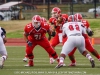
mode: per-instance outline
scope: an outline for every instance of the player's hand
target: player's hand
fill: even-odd
[[[57,21],[57,25],[62,23],[63,19],[62,17],[58,17]]]
[[[95,34],[93,33],[95,32],[92,31],[88,32],[89,37],[90,36],[93,36]]]
[[[28,40],[27,43],[29,46],[32,46],[32,42]]]
[[[54,32],[52,32],[51,36],[53,36],[53,38],[56,34],[55,30]]]

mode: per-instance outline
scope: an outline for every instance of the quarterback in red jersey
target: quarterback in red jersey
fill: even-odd
[[[82,19],[82,15],[80,13],[76,13],[75,16],[77,17],[77,21],[80,22],[82,22],[84,25],[88,35],[91,36],[93,35],[93,31],[91,30],[90,25],[87,20]],[[87,38],[85,38],[85,48],[90,52],[100,61],[100,56],[98,52],[94,49],[89,39],[89,37]],[[76,63],[74,55],[75,50],[71,52],[69,56],[70,60],[71,60],[71,64],[68,66],[75,66],[75,61]]]
[[[58,62],[59,60],[58,56],[55,51],[50,44],[48,40],[49,39],[47,39],[45,34],[48,33],[50,36],[50,32],[51,34],[49,23],[48,25],[45,21],[45,23],[41,21],[41,17],[39,15],[35,15],[34,17],[33,15],[32,22],[32,23],[27,24],[24,29],[24,38],[27,43],[26,46],[26,53],[28,57],[29,61],[27,65],[24,66],[34,66],[33,62],[34,56],[34,55],[33,51],[35,46],[38,45],[39,45],[45,49],[47,53],[53,57],[55,60],[56,58]]]
[[[61,9],[57,7],[54,7],[51,12],[52,13],[52,17],[49,19],[49,23],[51,23],[52,28],[53,26],[54,32],[52,32],[53,39],[52,37],[51,41],[52,42],[50,42],[53,48],[60,43],[64,42],[62,40],[62,28],[63,24],[67,22],[68,16],[67,14],[61,14]],[[52,64],[54,61],[52,57],[50,55],[50,63]]]

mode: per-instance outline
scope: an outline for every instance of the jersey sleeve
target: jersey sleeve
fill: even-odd
[[[86,21],[86,27],[89,28],[90,26],[90,25],[88,21]]]
[[[29,34],[31,30],[31,23],[27,24],[24,28],[24,33]]]
[[[66,14],[62,14],[62,16],[67,23],[68,20],[68,15]]]
[[[55,24],[56,19],[52,17],[49,19],[49,23],[54,24]]]
[[[24,32],[27,33],[28,33],[27,28],[27,24],[24,28]]]

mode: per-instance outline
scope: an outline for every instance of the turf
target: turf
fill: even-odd
[[[57,62],[56,62],[53,64],[49,64],[49,59],[48,55],[44,49],[39,46],[36,46],[34,50],[34,56],[35,54],[34,63],[34,67],[24,67],[25,63],[26,65],[27,63],[22,61],[22,60],[24,57],[25,51],[25,47],[23,46],[18,47],[16,46],[12,47],[14,46],[7,46],[6,49],[7,47],[8,54],[8,58],[5,63],[5,65],[3,69],[0,69],[0,75],[100,75],[100,61],[98,61],[93,55],[93,57],[95,60],[96,67],[95,68],[91,68],[91,66],[89,60],[81,55],[78,51],[78,49],[75,53],[76,60],[77,62],[77,66],[75,67],[68,67],[68,64],[71,62],[69,61],[68,57],[66,57],[65,62],[65,63],[67,66],[65,67],[63,67],[59,69],[55,69],[55,67],[57,64]],[[59,56],[61,50],[61,46],[58,46],[55,48]],[[100,45],[95,45],[95,47],[94,45],[95,49],[97,49],[100,54],[99,48],[100,50]]]

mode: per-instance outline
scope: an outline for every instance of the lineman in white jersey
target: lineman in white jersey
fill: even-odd
[[[0,67],[2,70],[4,63],[4,62],[7,58],[7,53],[5,45],[6,41],[7,43],[6,37],[6,33],[5,29],[0,27],[0,56],[1,54],[0,61]]]
[[[81,54],[89,59],[92,67],[96,67],[95,66],[94,60],[90,55],[85,49],[85,42],[84,38],[85,37],[89,36],[86,34],[86,31],[83,24],[80,22],[75,22],[76,18],[74,15],[70,15],[68,18],[68,20],[69,22],[64,24],[63,27],[63,35],[65,36],[66,35],[68,39],[67,40],[64,44],[62,48],[62,50],[60,56],[60,60],[57,66],[55,67],[58,68],[59,68],[63,66],[62,64],[64,63],[64,60],[66,56],[67,55],[68,55],[76,46]],[[84,37],[83,36],[84,34]]]

